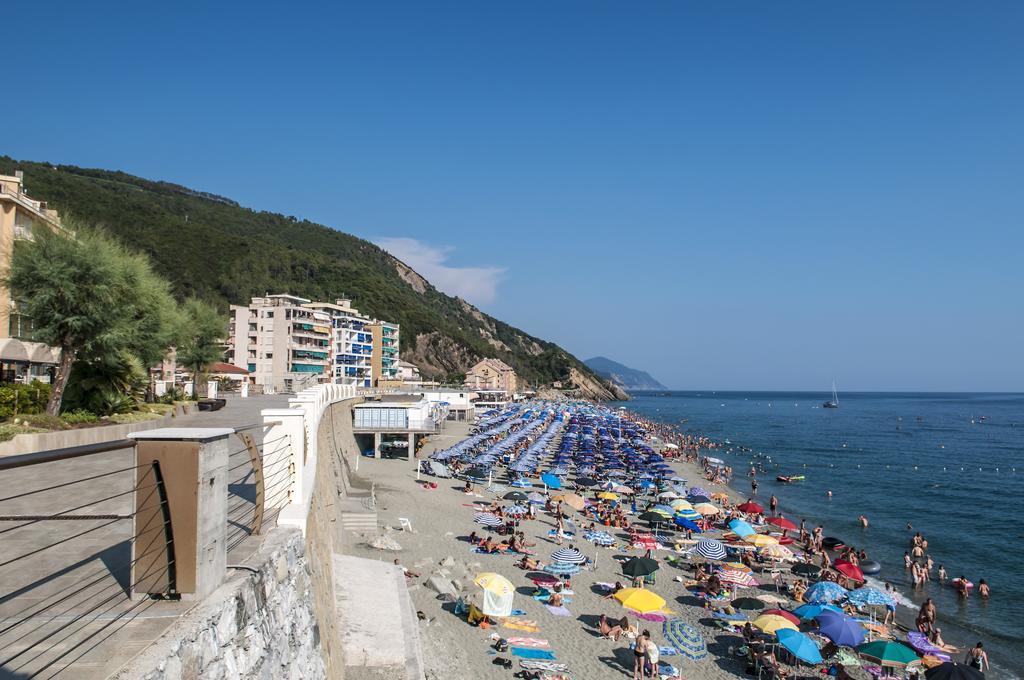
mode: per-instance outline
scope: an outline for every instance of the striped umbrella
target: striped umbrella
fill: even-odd
[[[578,564],[574,564],[566,562],[554,562],[547,565],[542,569],[548,573],[559,576],[571,576],[580,572],[581,568]]]
[[[692,660],[699,660],[708,657],[706,644],[700,632],[693,626],[677,618],[666,621],[663,625],[663,634],[667,641],[683,656]]]
[[[508,507],[505,511],[507,514],[515,516],[521,516],[525,515],[529,512],[527,508],[519,505],[515,505]]]
[[[711,539],[702,539],[697,543],[696,552],[707,559],[718,560],[725,559],[727,554],[725,545],[719,541]]]
[[[744,587],[755,587],[760,584],[751,573],[728,569],[724,569],[719,574],[719,578],[722,582]]]
[[[692,521],[702,519],[702,515],[694,510],[692,509],[683,509],[685,510],[680,510],[675,513],[675,517]]]
[[[501,526],[504,522],[495,515],[491,513],[479,513],[474,516],[473,522],[480,524],[491,528]]]
[[[597,545],[606,546],[610,546],[616,543],[615,538],[610,534],[603,531],[595,531],[591,532],[584,533],[584,539],[591,541]]]
[[[564,547],[558,549],[552,553],[551,557],[552,561],[573,564],[582,564],[586,562],[587,558],[582,552],[577,549],[569,547]]]

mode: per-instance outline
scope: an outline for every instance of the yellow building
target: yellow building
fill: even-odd
[[[514,369],[498,359],[486,358],[479,362],[467,371],[464,385],[468,388],[475,390],[493,390],[504,391],[511,397],[517,391],[517,377]]]
[[[371,366],[371,372],[375,387],[386,388],[402,387],[403,383],[399,373],[399,325],[379,320],[365,326],[372,333]]]
[[[31,319],[18,313],[16,302],[9,291],[0,285],[0,382],[28,382],[36,378],[47,383],[51,380],[53,369],[59,360],[59,350],[33,340],[34,329]],[[5,274],[9,269],[15,241],[19,239],[30,238],[33,226],[44,225],[54,229],[62,229],[57,211],[48,208],[46,202],[30,198],[24,191],[23,176],[19,170],[14,176],[0,175],[0,268]]]

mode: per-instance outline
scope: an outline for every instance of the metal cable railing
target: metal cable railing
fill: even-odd
[[[287,501],[292,487],[292,464],[289,456],[275,457],[276,449],[289,438],[283,435],[258,443],[249,435],[243,432],[235,432],[245,446],[229,453],[228,462],[227,548],[229,552],[242,545],[247,538],[260,533],[267,522],[275,522],[278,508]],[[268,449],[271,455],[268,459]]]
[[[134,440],[103,443],[0,459],[0,530],[5,550],[0,555],[0,677],[55,677],[68,669],[71,664],[96,651],[101,643],[147,610],[177,596],[173,538],[167,493],[158,461],[136,464]],[[132,599],[135,592],[148,593],[150,598]]]

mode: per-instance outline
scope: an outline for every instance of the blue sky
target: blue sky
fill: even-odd
[[[705,3],[673,2],[310,3],[16,3],[5,9],[5,24],[27,26],[5,64],[13,97],[5,97],[0,152],[14,157],[116,169],[231,196],[246,205],[306,217],[387,245],[447,289],[477,302],[483,309],[584,357],[600,353],[646,371],[679,388],[829,388],[834,376],[844,389],[1024,390],[1024,49],[1024,5],[1012,2]]]

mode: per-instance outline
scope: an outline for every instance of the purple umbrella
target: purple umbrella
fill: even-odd
[[[824,610],[815,617],[819,625],[819,632],[838,646],[854,647],[863,641],[866,633],[865,629],[853,619],[845,615],[829,610]]]

